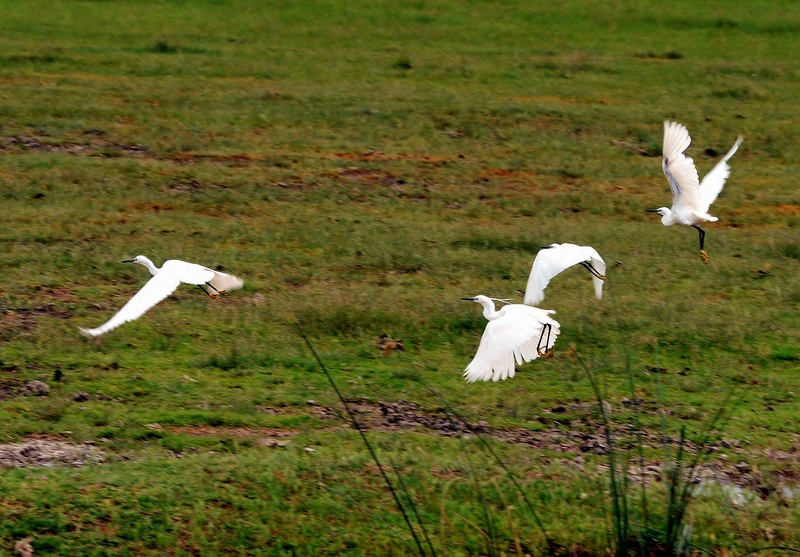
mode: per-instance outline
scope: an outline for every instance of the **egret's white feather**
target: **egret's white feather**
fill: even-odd
[[[705,231],[698,225],[708,222],[714,222],[719,219],[709,213],[710,206],[717,198],[730,174],[730,168],[727,163],[739,147],[743,139],[740,135],[735,144],[717,165],[700,182],[696,168],[692,159],[687,157],[683,153],[690,146],[691,139],[685,126],[675,122],[664,121],[664,136],[662,169],[670,185],[673,199],[672,208],[662,207],[648,210],[661,215],[661,222],[665,227],[680,224],[692,226],[698,230],[701,258],[704,263],[708,263],[708,255],[704,248]]]
[[[469,382],[494,380],[503,380],[515,376],[515,365],[531,361],[539,357],[539,349],[546,350],[553,347],[560,332],[560,324],[549,316],[555,312],[551,310],[544,310],[520,304],[510,304],[495,312],[493,301],[484,296],[477,296],[474,300],[484,306],[484,314],[489,321],[483,334],[476,355],[464,371],[464,377]],[[546,325],[551,325],[548,339],[548,332],[541,334]]]
[[[687,225],[699,224],[719,220],[708,213],[711,205],[717,198],[730,174],[730,168],[727,162],[735,153],[743,140],[741,135],[730,150],[716,166],[700,182],[697,170],[693,160],[683,154],[691,142],[687,128],[679,123],[665,121],[662,169],[671,187],[673,201],[671,209],[662,208],[662,223],[668,226],[679,223]]]
[[[589,246],[580,246],[570,243],[552,244],[552,245],[539,251],[534,260],[525,292],[524,303],[533,307],[545,299],[544,291],[551,279],[568,268],[583,262],[590,264],[599,274],[604,275],[606,270],[606,263],[595,249]],[[595,291],[597,299],[602,299],[603,280],[592,274]]]
[[[725,185],[727,179],[730,175],[730,167],[727,162],[736,152],[744,138],[740,135],[735,143],[729,151],[715,167],[709,172],[705,176],[700,184],[700,189],[703,201],[706,206],[706,212],[715,201]]]
[[[80,328],[81,332],[88,336],[95,337],[108,332],[126,323],[137,319],[150,309],[175,291],[181,283],[198,285],[209,284],[219,292],[236,290],[243,286],[243,281],[237,277],[196,264],[178,260],[167,260],[159,270],[148,258],[140,255],[129,261],[140,264],[148,268],[153,276],[114,316],[101,326],[91,329]]]
[[[692,158],[684,156],[684,152],[692,142],[686,127],[675,122],[664,122],[664,137],[662,169],[671,187],[673,199],[673,207],[679,205],[705,213],[707,209],[701,209],[702,201],[698,172]]]

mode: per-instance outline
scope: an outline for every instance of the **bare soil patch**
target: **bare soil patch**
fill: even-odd
[[[366,430],[394,431],[416,429],[429,430],[444,436],[452,437],[464,434],[481,434],[506,443],[521,444],[557,454],[558,461],[584,470],[584,454],[608,454],[608,445],[603,426],[592,418],[593,405],[576,403],[544,409],[543,422],[560,425],[539,430],[520,428],[501,429],[492,427],[483,421],[472,423],[439,409],[428,410],[411,401],[376,402],[360,399],[348,402],[360,427]],[[779,489],[781,485],[797,485],[800,474],[797,470],[800,463],[800,437],[791,452],[766,449],[763,456],[770,461],[781,464],[777,471],[767,474],[726,454],[745,454],[749,452],[739,440],[722,437],[712,442],[706,448],[711,454],[697,470],[695,482],[713,481],[750,489],[764,498]],[[636,430],[628,424],[615,424],[611,440],[617,450],[633,449],[639,441],[648,449],[669,446],[677,447],[679,439],[644,429]],[[628,473],[631,478],[641,482],[659,481],[665,472],[663,462],[632,463]],[[317,409],[323,419],[348,419],[341,410],[321,406]],[[692,455],[702,448],[687,440],[683,447]],[[580,416],[574,419],[559,419],[567,413]],[[638,401],[626,401],[634,405]]]
[[[59,465],[63,466],[80,467],[90,464],[99,464],[105,461],[103,453],[96,447],[90,444],[73,444],[62,441],[43,438],[39,439],[31,439],[18,443],[0,444],[0,467],[18,467],[22,468],[31,467],[50,467]]]

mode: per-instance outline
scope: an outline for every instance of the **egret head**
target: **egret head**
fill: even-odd
[[[648,209],[647,212],[652,212],[657,213],[662,216],[661,220],[662,224],[666,226],[670,226],[676,222],[673,218],[672,210],[666,207],[660,207],[656,209]]]
[[[149,270],[152,275],[155,275],[159,270],[153,263],[150,259],[142,255],[138,255],[132,259],[122,261],[128,263],[136,263],[145,266]]]

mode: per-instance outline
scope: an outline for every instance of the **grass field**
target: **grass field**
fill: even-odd
[[[360,437],[298,331],[298,323],[360,419],[391,479],[412,497],[427,532],[426,555],[610,554],[626,551],[615,538],[604,423],[584,363],[596,378],[615,433],[616,457],[630,461],[632,524],[657,540],[665,517],[666,475],[682,428],[694,455],[715,412],[726,404],[728,417],[715,428],[686,519],[697,547],[717,555],[742,555],[766,546],[800,547],[800,402],[798,129],[800,5],[771,3],[470,1],[328,2],[0,0],[0,407],[0,461],[29,464],[0,468],[0,554],[23,554],[13,545],[28,536],[35,555],[421,555]],[[593,245],[610,265],[604,299],[594,299],[588,274],[575,268],[553,280],[540,307],[555,310],[562,329],[553,358],[526,364],[506,383],[466,384],[460,374],[473,356],[486,323],[478,306],[459,299],[480,294],[520,301],[537,248],[555,241]],[[711,210],[721,220],[705,227],[709,265],[700,263],[695,230],[663,227],[648,209],[670,204],[660,156],[664,119],[685,123],[694,139],[689,151],[702,177],[742,133],[726,188]],[[77,332],[109,319],[149,278],[144,268],[120,263],[138,254],[197,262],[244,278],[245,288],[217,301],[186,285],[141,318],[93,341]],[[473,433],[461,440],[444,403],[479,430],[522,487],[535,513]],[[34,379],[49,384],[49,396],[27,396],[23,387]],[[635,502],[647,477],[648,515]],[[404,350],[382,350],[380,335],[401,343]],[[37,451],[58,463],[35,467]]]

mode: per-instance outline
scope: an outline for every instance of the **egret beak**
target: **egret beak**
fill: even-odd
[[[131,259],[127,260],[124,260],[121,262],[126,263],[135,262],[135,259]]]
[[[474,297],[462,297],[461,300],[470,301],[474,301],[477,299]]]
[[[652,212],[657,213],[660,211],[657,209],[647,209],[646,212]]]

